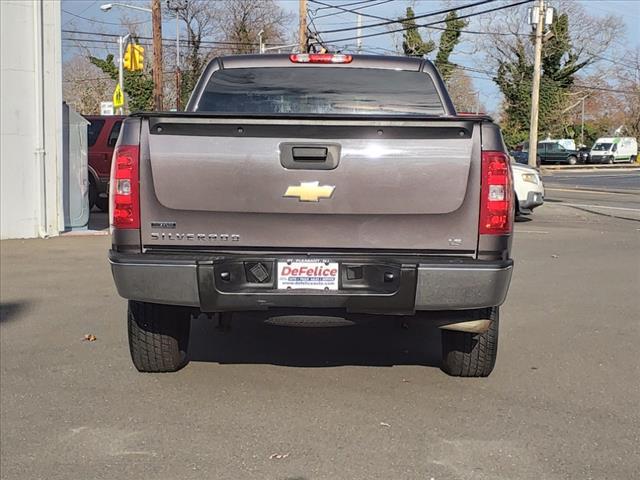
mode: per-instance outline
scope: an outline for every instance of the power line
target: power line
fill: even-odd
[[[395,20],[385,17],[364,13],[358,10],[351,10],[342,8],[338,6],[333,7],[343,11],[343,13],[352,13],[366,17],[395,23],[401,22],[401,20]],[[470,30],[463,29],[459,31],[463,33],[481,35],[515,36],[522,36],[529,37],[530,34],[498,32],[489,32]],[[425,28],[441,31],[445,31],[449,28],[442,27],[430,26]],[[311,22],[323,17],[323,16],[311,18]],[[318,3],[322,3],[322,2],[315,0],[309,0]],[[323,32],[324,33],[328,33],[328,31]]]
[[[361,25],[361,29],[378,27],[398,23],[409,20],[413,20],[445,14],[455,11],[485,4],[494,2],[498,0],[480,0],[476,2],[452,8],[445,9],[438,11],[419,15],[412,17],[401,18],[396,20],[390,19],[386,21],[378,23],[365,25]],[[356,30],[356,28],[344,28],[340,29],[328,30],[320,33],[336,33]],[[325,4],[317,0],[309,0],[321,4]],[[358,14],[359,12],[351,10],[349,12]]]
[[[314,18],[319,19],[331,16],[340,15],[346,13],[360,13],[364,16],[372,16],[366,15],[360,12],[361,9],[370,8],[388,3],[394,0],[383,0],[376,3],[374,3],[360,7],[359,6],[357,11],[344,8],[347,5],[339,5],[322,7],[315,9],[315,12],[323,8],[332,8],[340,10],[338,13],[334,12],[328,13],[321,15],[317,15],[314,12]],[[371,17],[379,19],[388,20],[390,19],[378,17]],[[316,3],[321,3],[319,2],[313,2]],[[323,5],[328,5],[327,3]]]
[[[405,27],[397,29],[357,36],[330,40],[329,43],[336,43],[359,39],[360,38],[367,38],[377,36],[390,34],[405,31],[412,28],[425,27],[430,27],[434,25],[446,22],[446,20],[439,20],[430,23],[418,25],[410,27]],[[477,12],[457,17],[457,19],[464,19],[509,8],[515,7],[521,5],[532,2],[534,0],[521,0],[521,1],[511,4]],[[328,32],[319,32],[322,34]]]
[[[103,24],[112,25],[116,25],[121,26],[122,22],[117,23],[92,19],[76,14],[75,14],[64,9],[62,9],[63,12],[74,17],[87,21]],[[147,21],[138,21],[136,22],[129,22],[127,23],[134,24],[139,24],[150,23]]]
[[[590,52],[587,51],[587,54],[599,59],[604,60],[616,65],[631,69],[632,70],[636,70],[637,68],[632,65],[619,62],[603,56]]]
[[[574,86],[578,88],[582,88],[590,90],[603,91],[609,92],[635,95],[639,95],[640,97],[640,89],[637,91],[633,91],[616,89],[601,87],[596,87],[576,84]]]
[[[67,30],[63,29],[62,32],[64,33],[86,35],[100,35],[98,36],[117,38],[122,35],[115,34],[92,32],[73,30]],[[258,45],[257,43],[235,42],[220,41],[206,40],[201,40],[200,43],[203,44],[215,44],[241,46],[254,46]],[[152,37],[136,36],[136,38],[146,40],[152,40]],[[161,40],[175,43],[175,39],[164,38]],[[189,39],[185,39],[180,41],[181,43],[189,44]]]
[[[339,8],[343,7],[356,5],[370,3],[374,2],[376,0],[357,0],[359,1],[338,5],[332,5],[322,6],[315,9],[315,12],[329,8]],[[319,2],[314,2],[313,0],[309,0],[314,3],[318,3]],[[390,0],[385,0],[388,1]]]
[[[100,0],[95,0],[81,11],[80,11],[78,15],[82,15],[83,14],[88,10],[97,4]],[[63,26],[67,24],[71,21],[71,19],[67,19],[64,23]]]

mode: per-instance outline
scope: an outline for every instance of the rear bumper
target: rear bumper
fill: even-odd
[[[461,310],[497,306],[504,302],[510,282],[513,265],[512,260],[490,261],[467,259],[429,258],[400,258],[357,256],[331,257],[340,263],[340,289],[332,292],[304,290],[286,291],[275,289],[275,278],[261,284],[250,284],[246,277],[245,262],[261,261],[267,266],[276,261],[276,257],[248,257],[237,255],[186,258],[182,255],[123,254],[112,251],[108,255],[118,293],[126,299],[157,303],[190,306],[206,312],[256,310],[287,307],[326,308],[343,308],[348,312],[404,315],[423,310]],[[363,267],[364,277],[357,280],[347,280],[346,269],[354,267]],[[392,275],[392,281],[383,281],[385,272]]]

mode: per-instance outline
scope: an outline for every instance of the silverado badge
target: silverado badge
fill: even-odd
[[[297,197],[299,201],[308,202],[317,202],[322,198],[329,198],[332,196],[335,186],[325,185],[320,186],[318,181],[313,182],[301,182],[299,186],[289,186],[285,192],[284,197]]]

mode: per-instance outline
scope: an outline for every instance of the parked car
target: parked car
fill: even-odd
[[[586,164],[590,162],[590,148],[585,146],[583,146],[578,149],[579,163],[581,163]]]
[[[607,163],[611,164],[617,162],[628,162],[632,163],[636,161],[638,152],[637,140],[632,137],[604,137],[598,139],[594,144],[590,152],[590,159],[591,163]]]
[[[514,185],[514,189],[516,197],[516,215],[527,215],[533,213],[533,210],[544,203],[544,186],[538,171],[534,168],[516,163],[511,164],[513,175]]]
[[[488,116],[457,115],[441,77],[431,62],[421,58],[335,54],[235,55],[213,59],[202,74],[184,112],[140,113],[125,119],[115,153],[111,182],[112,249],[108,255],[119,294],[128,300],[128,336],[133,365],[141,372],[176,371],[186,363],[192,314],[206,313],[226,327],[233,313],[258,310],[271,317],[292,308],[316,316],[326,309],[359,314],[410,316],[422,311],[422,318],[442,328],[442,370],[453,376],[480,377],[489,375],[496,361],[499,307],[504,302],[510,282],[513,263],[510,255],[515,201],[510,161],[498,126]]]
[[[566,163],[570,165],[576,165],[580,158],[580,154],[577,150],[565,148],[559,141],[543,141],[538,143],[538,155],[542,164],[547,163]]]
[[[108,211],[108,188],[111,165],[114,150],[120,131],[124,116],[100,116],[88,115],[84,117],[91,123],[88,127],[88,141],[89,149],[88,153],[89,175],[89,195],[90,209],[94,206],[103,211]]]
[[[529,156],[529,152],[520,150],[514,150],[509,153],[515,163],[523,165],[528,165]],[[540,158],[538,155],[536,159],[537,161],[537,167],[541,166],[540,165]]]

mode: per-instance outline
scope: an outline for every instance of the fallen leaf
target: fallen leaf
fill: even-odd
[[[91,334],[85,334],[84,336],[84,340],[87,341],[92,342],[97,340],[97,338],[95,335]]]
[[[288,457],[289,455],[289,453],[283,454],[275,453],[271,455],[270,455],[269,459],[284,459]]]
[[[391,425],[385,422],[380,422],[380,426],[388,427],[392,426]]]

